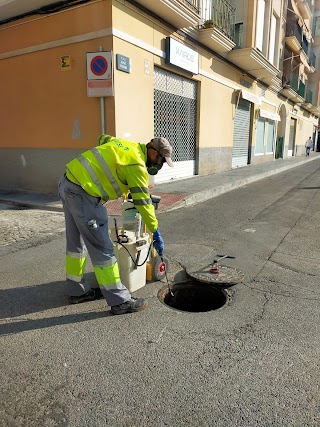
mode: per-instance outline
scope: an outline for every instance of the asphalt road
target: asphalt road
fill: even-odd
[[[157,293],[165,284],[160,282],[149,284],[135,294],[148,298],[150,308],[140,313],[112,317],[102,300],[69,307],[64,291],[64,239],[59,218],[54,232],[44,235],[41,243],[36,232],[21,245],[21,240],[4,242],[0,258],[1,280],[1,386],[0,426],[140,427],[291,426],[320,426],[319,364],[320,348],[319,277],[320,177],[317,162],[312,162],[197,205],[159,215],[160,227],[166,243],[166,254],[171,262],[170,280],[181,280],[184,268],[191,272],[211,262],[218,252],[236,256],[236,260],[224,260],[224,264],[241,270],[245,275],[244,282],[227,290],[229,302],[223,308],[209,312],[195,313],[173,310],[159,301]],[[24,211],[20,211],[19,223],[23,224]],[[48,211],[45,215],[47,222],[54,213]]]

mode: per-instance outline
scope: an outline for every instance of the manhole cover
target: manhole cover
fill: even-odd
[[[201,268],[197,270],[187,269],[187,274],[193,278],[202,282],[218,285],[225,285],[229,286],[237,284],[242,282],[244,278],[244,274],[240,271],[234,268],[225,266],[219,266],[219,273],[212,273],[210,270],[212,266],[208,264],[208,266]]]
[[[187,281],[185,282],[176,283],[171,287],[172,291],[172,295],[167,287],[169,286],[162,287],[158,293],[158,297],[161,302],[170,307],[181,311],[194,312],[205,312],[215,310],[220,308],[227,304],[228,300],[227,294],[224,290],[208,284],[197,281]]]

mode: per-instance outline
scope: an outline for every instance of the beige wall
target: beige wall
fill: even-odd
[[[50,16],[24,22],[17,26],[13,24],[0,32],[2,53],[7,52],[8,58],[0,60],[0,76],[2,81],[7,83],[3,85],[0,99],[1,123],[1,134],[0,147],[65,148],[84,148],[94,145],[100,133],[100,106],[98,98],[88,98],[86,88],[86,52],[99,50],[99,46],[103,46],[104,50],[112,50],[112,36],[92,40],[73,42],[60,46],[61,41],[103,29],[106,25],[110,26],[110,2],[104,1],[90,6],[73,9]],[[114,107],[113,98],[106,99],[108,121],[107,125],[110,132],[114,132]],[[61,71],[61,58],[65,55],[71,55],[71,71]],[[75,126],[80,128],[80,138],[73,138]],[[22,54],[14,55],[17,48],[31,50]],[[41,45],[51,42],[51,46],[41,49]]]
[[[114,40],[114,51],[125,56],[130,58],[131,64],[131,73],[129,74],[115,69],[114,76],[115,98],[115,104],[116,136],[123,137],[135,141],[148,142],[153,136],[153,55],[137,47],[116,38]],[[149,66],[150,74],[145,74],[145,60]]]

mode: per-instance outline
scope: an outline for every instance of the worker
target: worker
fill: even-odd
[[[66,171],[59,184],[59,193],[64,209],[66,228],[66,280],[70,303],[75,304],[103,297],[111,308],[111,313],[115,315],[144,310],[147,304],[143,298],[133,298],[120,279],[118,263],[114,255],[114,248],[108,232],[108,217],[107,210],[103,205],[106,201],[126,197],[130,193],[135,206],[149,230],[153,235],[154,246],[160,255],[164,252],[164,243],[158,227],[158,223],[148,189],[148,174],[153,175],[157,174],[165,162],[172,168],[172,147],[167,139],[160,137],[153,138],[148,144],[137,143],[106,135],[102,135],[99,139],[99,146],[86,151],[66,164]],[[83,278],[88,252],[91,259],[95,275],[100,289],[93,289]]]

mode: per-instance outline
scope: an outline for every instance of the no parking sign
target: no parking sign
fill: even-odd
[[[91,52],[87,53],[87,95],[95,97],[113,96],[112,71],[112,56],[111,52],[98,51],[100,52]]]
[[[112,59],[111,52],[91,52],[87,54],[87,80],[101,80],[105,79],[106,80],[111,79],[112,75]]]

